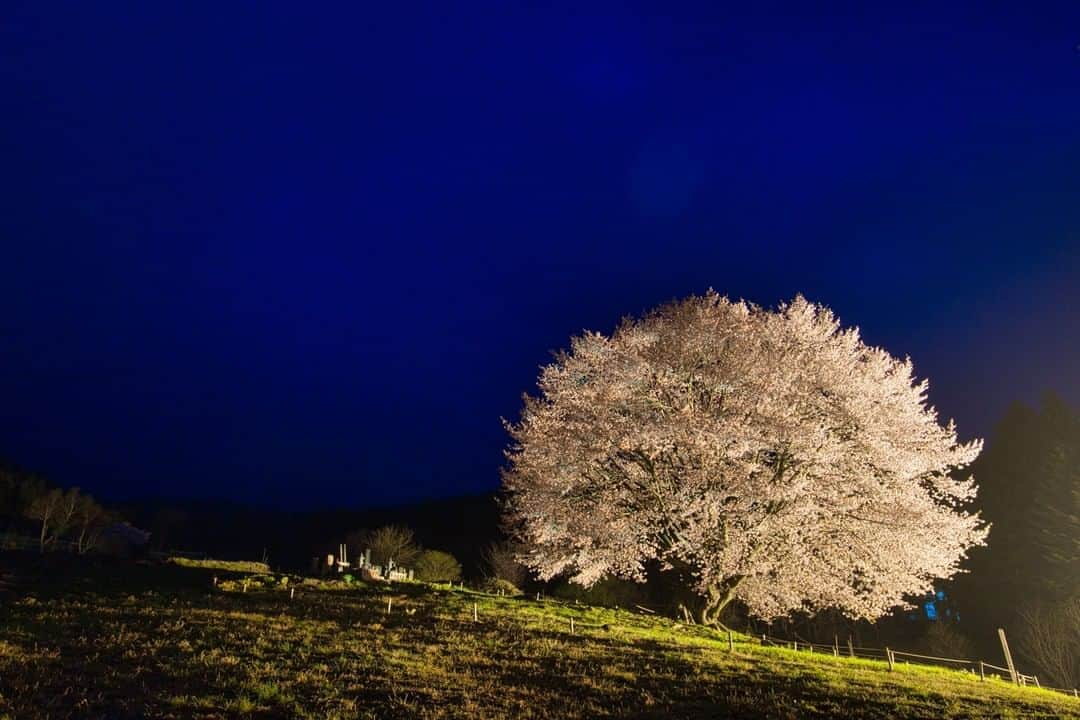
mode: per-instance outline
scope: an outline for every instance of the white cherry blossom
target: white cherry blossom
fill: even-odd
[[[653,559],[691,569],[695,588],[705,599],[702,621],[715,624],[723,607],[737,597],[756,615],[768,619],[799,610],[838,608],[853,617],[873,619],[955,573],[967,550],[984,542],[987,527],[965,508],[976,492],[972,479],[955,480],[953,471],[970,463],[981,450],[981,441],[959,444],[953,423],[943,426],[927,401],[927,382],[914,379],[912,364],[863,343],[856,328],[842,328],[832,312],[801,297],[772,311],[710,293],[662,306],[641,319],[626,319],[610,337],[591,332],[572,339],[570,348],[541,370],[538,397],[526,397],[520,423],[507,425],[512,438],[504,480],[511,522],[527,548],[523,560],[545,579],[565,573],[586,586],[609,574],[643,581],[645,563]]]

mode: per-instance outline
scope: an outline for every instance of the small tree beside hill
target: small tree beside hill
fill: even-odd
[[[84,554],[94,549],[100,537],[111,521],[109,513],[90,495],[82,495],[78,500],[72,518],[72,534],[75,539],[76,549],[79,554]]]
[[[456,581],[461,578],[462,568],[460,564],[454,556],[445,552],[434,550],[426,550],[421,552],[413,565],[415,579],[427,582],[445,582]]]
[[[29,519],[40,521],[39,546],[41,552],[65,535],[72,525],[73,519],[82,501],[82,497],[78,488],[72,488],[65,492],[59,489],[53,489],[33,499],[26,508],[25,514]]]

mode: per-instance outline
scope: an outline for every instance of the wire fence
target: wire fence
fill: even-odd
[[[817,643],[780,638],[762,633],[759,637],[762,646],[782,647],[793,650],[824,654],[839,657],[859,658],[886,662],[892,671],[898,662],[941,667],[967,672],[979,676],[980,680],[997,679],[1023,686],[1033,686],[1080,698],[1080,691],[1075,688],[1060,688],[1041,685],[1036,675],[1029,675],[1018,671],[1014,673],[1008,668],[995,665],[982,660],[946,657],[896,650],[886,647],[878,648],[853,645],[850,636],[845,644],[841,644],[837,637],[832,644]]]
[[[1009,668],[995,665],[982,660],[936,656],[920,653],[896,650],[886,647],[880,648],[854,645],[851,636],[842,645],[838,636],[834,636],[834,642],[830,644],[794,639],[779,638],[765,633],[747,636],[759,640],[761,646],[781,647],[794,650],[840,657],[857,658],[886,662],[890,671],[894,670],[897,663],[936,666],[977,675],[981,681],[996,679],[1022,686],[1034,686],[1080,699],[1080,691],[1076,688],[1061,688],[1042,685],[1037,676],[1016,671],[1014,676]],[[675,604],[668,606],[634,604],[631,609],[648,616],[660,616],[661,612],[679,606]],[[561,605],[577,605],[577,602],[545,597],[542,601]],[[735,642],[729,632],[728,644],[734,649]],[[592,627],[579,622],[578,627]],[[542,596],[538,593],[535,600],[540,601]]]
[[[833,644],[809,642],[805,640],[780,638],[766,634],[752,636],[759,639],[762,644],[808,652],[830,654],[837,657],[843,656],[883,661],[894,667],[897,662],[944,667],[979,675],[980,679],[995,678],[1023,686],[1033,686],[1080,698],[1080,691],[1076,688],[1060,688],[1041,684],[1038,677],[1017,671],[1014,679],[1009,669],[980,660],[943,657],[897,650],[885,647],[879,648],[853,645],[850,637],[843,645],[836,636]],[[670,612],[673,608],[682,609],[680,605],[674,603],[665,605],[633,606],[639,612],[655,615],[659,612]]]

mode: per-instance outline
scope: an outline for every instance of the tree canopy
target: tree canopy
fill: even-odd
[[[504,479],[511,524],[526,549],[522,559],[544,579],[565,573],[586,586],[610,574],[643,581],[650,560],[688,569],[691,585],[706,599],[702,620],[715,623],[725,605],[738,598],[758,617],[771,618],[794,611],[831,607],[871,620],[954,573],[968,549],[983,542],[987,531],[977,515],[965,511],[975,492],[974,481],[953,476],[979,454],[981,441],[958,443],[954,424],[942,425],[927,401],[928,383],[914,379],[912,363],[863,343],[856,328],[842,328],[832,312],[801,297],[772,311],[710,293],[661,306],[640,319],[625,319],[611,336],[591,332],[572,338],[570,348],[540,372],[538,397],[526,397],[520,422],[507,425],[512,438]]]

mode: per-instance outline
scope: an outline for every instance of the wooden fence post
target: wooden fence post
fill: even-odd
[[[570,620],[570,633],[571,635],[575,634],[575,622],[573,617],[571,617]]]
[[[734,650],[733,637],[732,633],[729,629],[727,632],[727,637],[728,641],[729,651],[733,652]]]
[[[1004,629],[1002,628],[998,628],[998,633],[1011,678],[1014,684],[1019,684],[1019,680],[1008,645]]]
[[[477,604],[475,601],[473,605],[473,610],[474,622],[478,621],[478,609]]]
[[[388,615],[391,613],[392,609],[392,597],[389,597],[387,607],[387,611],[386,611]]]
[[[850,634],[847,641],[849,652],[849,656],[852,658],[856,657],[854,652],[852,638]]]
[[[890,672],[894,670],[894,657],[892,652],[887,646],[885,649],[889,668]]]
[[[979,673],[981,681],[985,681],[985,669],[984,662],[980,660],[978,664],[979,666]]]

